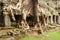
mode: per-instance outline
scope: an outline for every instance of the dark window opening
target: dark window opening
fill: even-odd
[[[22,18],[22,15],[15,15],[16,23],[21,22]]]
[[[47,18],[45,18],[46,24],[47,22]]]
[[[29,16],[28,15],[26,20],[30,27],[34,27],[35,23],[34,16],[30,16],[32,15]]]
[[[44,18],[41,16],[39,16],[39,20],[42,26],[43,24],[44,26]]]
[[[51,22],[51,16],[49,16],[49,22]]]
[[[10,17],[12,24],[10,25],[15,26],[19,25],[17,24],[21,25],[22,17],[22,15],[14,15],[16,20],[15,21],[13,20],[11,14]]]
[[[56,21],[58,25],[58,16],[56,16]]]
[[[0,2],[0,26],[3,27],[4,27],[4,21],[3,10],[4,3],[2,2]]]
[[[55,15],[53,15],[53,21],[55,24]]]
[[[59,14],[60,16],[60,13],[58,13]]]

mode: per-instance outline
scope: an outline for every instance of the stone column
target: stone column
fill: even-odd
[[[47,24],[49,24],[49,17],[47,17]]]
[[[60,24],[60,15],[58,15],[58,24]]]
[[[53,14],[51,17],[51,24],[53,24]]]
[[[4,12],[4,23],[6,27],[11,26],[11,23],[10,18],[7,12]]]

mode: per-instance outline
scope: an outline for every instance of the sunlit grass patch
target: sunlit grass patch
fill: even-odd
[[[57,31],[47,32],[46,31],[45,35],[40,35],[39,37],[27,36],[20,39],[21,40],[60,40],[60,30]]]

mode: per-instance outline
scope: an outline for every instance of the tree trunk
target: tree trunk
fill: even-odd
[[[33,3],[34,7],[34,14],[36,18],[37,22],[38,27],[37,25],[38,28],[38,32],[40,29],[40,31],[43,35],[43,30],[40,22],[39,21],[39,16],[36,9],[38,8],[36,7],[40,5],[38,5],[38,0],[34,0],[34,5]]]

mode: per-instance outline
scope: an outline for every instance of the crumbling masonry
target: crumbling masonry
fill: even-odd
[[[59,9],[59,5],[57,8],[56,1],[52,1],[52,0],[51,1],[37,0],[8,0],[10,1],[7,0],[3,1],[1,0],[0,5],[0,14],[1,18],[0,16],[1,21],[0,19],[0,25],[4,25],[6,27],[11,27],[12,24],[17,25],[18,29],[19,28],[23,27],[25,30],[32,28],[30,27],[39,28],[37,29],[41,30],[42,34],[43,32],[42,27],[46,27],[48,25],[52,25],[56,24],[54,25],[60,24],[60,14],[58,10],[59,10],[58,7]]]

